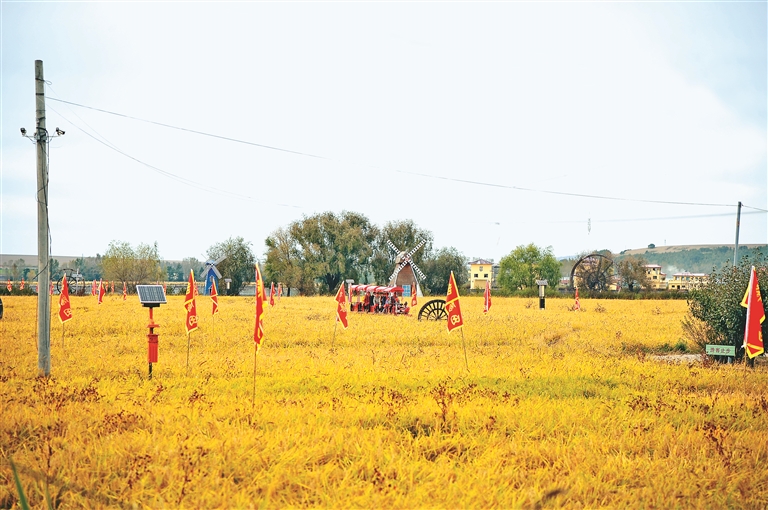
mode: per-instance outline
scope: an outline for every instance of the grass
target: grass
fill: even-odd
[[[768,413],[766,364],[760,362],[754,370],[715,364],[677,364],[655,361],[653,354],[697,351],[683,340],[681,321],[688,309],[682,301],[582,301],[583,312],[568,312],[566,301],[550,300],[546,311],[527,306],[524,298],[495,298],[489,316],[482,315],[482,297],[462,297],[470,371],[465,370],[460,333],[447,334],[444,323],[419,322],[413,317],[350,315],[350,329],[336,331],[335,348],[331,350],[335,309],[333,298],[284,298],[266,313],[266,339],[256,358],[256,401],[252,401],[254,361],[252,299],[219,297],[221,312],[213,323],[208,297],[197,297],[201,327],[191,335],[190,365],[187,371],[182,296],[155,310],[160,354],[151,380],[147,379],[146,340],[148,313],[135,301],[109,297],[100,307],[93,298],[73,298],[74,319],[62,328],[57,319],[52,322],[52,377],[38,380],[34,297],[5,298],[5,318],[0,321],[0,455],[0,508],[20,504],[9,459],[13,459],[30,506],[94,507],[250,508],[254,507],[407,508],[595,508],[604,507],[765,508],[768,504]]]

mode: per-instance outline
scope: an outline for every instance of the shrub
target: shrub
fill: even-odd
[[[742,359],[744,352],[742,347],[746,320],[746,308],[742,307],[741,303],[749,282],[751,266],[755,265],[759,281],[763,281],[763,290],[768,283],[768,268],[765,259],[762,255],[754,259],[743,258],[738,266],[713,269],[708,285],[691,291],[688,297],[689,310],[692,317],[706,324],[705,329],[690,320],[682,322],[686,331],[697,344],[715,342],[725,345],[734,345],[737,350],[737,358]],[[767,321],[763,323],[764,336],[768,325]],[[763,307],[767,301],[763,298]]]

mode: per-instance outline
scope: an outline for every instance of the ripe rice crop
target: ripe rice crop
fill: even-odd
[[[50,379],[37,379],[35,297],[6,297],[5,316],[0,322],[0,508],[19,502],[8,458],[14,461],[31,506],[45,507],[48,493],[54,506],[73,507],[221,508],[286,507],[377,508],[764,508],[768,507],[768,371],[764,362],[752,369],[708,363],[701,358],[683,363],[660,362],[653,354],[684,344],[681,322],[688,309],[684,301],[601,301],[582,298],[583,312],[569,312],[570,300],[549,299],[544,311],[531,299],[495,297],[490,314],[482,315],[482,297],[461,297],[469,371],[465,367],[461,332],[446,333],[445,322],[418,322],[416,318],[349,313],[350,329],[334,331],[335,303],[331,297],[285,298],[266,310],[264,344],[257,356],[254,402],[254,298],[219,297],[220,313],[213,322],[208,297],[196,298],[201,327],[190,336],[188,369],[183,296],[173,296],[153,314],[159,326],[159,357],[151,380],[147,378],[147,312],[135,299],[109,296],[98,306],[94,297],[72,297],[73,319],[62,328],[54,307],[51,331],[52,370]]]

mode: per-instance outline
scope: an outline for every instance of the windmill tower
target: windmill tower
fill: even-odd
[[[386,242],[396,255],[395,262],[396,266],[394,271],[390,277],[389,286],[416,285],[416,289],[412,289],[419,295],[424,295],[419,292],[420,286],[418,282],[417,275],[422,280],[426,278],[424,274],[412,260],[412,255],[422,247],[426,243],[425,239],[418,243],[415,247],[408,251],[402,251],[398,248],[389,240]]]
[[[210,295],[213,282],[215,279],[217,290],[220,289],[218,282],[222,276],[216,266],[224,260],[226,259],[226,255],[214,261],[209,259],[206,263],[201,276],[205,280],[203,295]]]

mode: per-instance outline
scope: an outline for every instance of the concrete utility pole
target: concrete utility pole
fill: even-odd
[[[49,258],[48,199],[48,135],[46,127],[45,94],[45,86],[42,60],[35,60],[36,125],[35,137],[37,148],[37,177],[38,227],[38,307],[37,311],[38,331],[38,376],[49,377],[51,368],[50,345],[50,300],[49,287],[50,277]]]
[[[737,264],[737,256],[739,244],[739,239],[740,217],[742,204],[739,200],[738,204],[737,213],[736,231],[735,242],[734,253],[733,264],[734,268]]]

